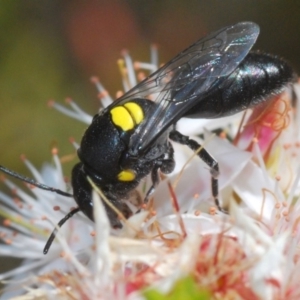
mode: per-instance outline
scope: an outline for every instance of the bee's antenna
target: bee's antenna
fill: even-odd
[[[0,171],[4,172],[4,173],[16,178],[27,183],[28,183],[41,189],[56,193],[63,196],[69,197],[73,197],[73,195],[69,193],[63,191],[46,185],[38,182],[28,177],[24,176],[5,167],[0,165]]]
[[[57,233],[58,229],[59,228],[69,219],[75,214],[79,212],[80,210],[80,208],[75,208],[67,214],[64,218],[60,220],[56,227],[53,231],[48,239],[43,251],[43,252],[45,255],[47,254],[52,243]]]

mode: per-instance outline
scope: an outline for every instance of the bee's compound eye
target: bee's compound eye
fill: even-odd
[[[134,171],[129,169],[121,171],[118,175],[118,180],[121,181],[133,181],[135,179],[136,175]]]

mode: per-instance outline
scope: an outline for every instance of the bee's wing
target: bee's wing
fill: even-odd
[[[242,22],[222,29],[201,39],[182,52],[162,67],[114,102],[113,105],[120,105],[131,99],[138,98],[149,98],[158,104],[156,109],[150,113],[145,112],[146,117],[146,121],[140,125],[131,137],[129,147],[130,153],[136,155],[147,149],[171,124],[176,122],[190,109],[199,101],[216,87],[225,78],[234,71],[250,50],[258,37],[259,31],[259,27],[255,23],[247,22]]]

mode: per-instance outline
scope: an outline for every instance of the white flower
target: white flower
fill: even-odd
[[[0,255],[13,255],[26,259],[21,267],[1,276],[3,278],[26,273],[27,287],[33,283],[37,288],[29,291],[28,296],[44,298],[49,297],[99,299],[145,299],[144,289],[153,289],[162,294],[171,293],[178,281],[184,277],[191,277],[197,286],[207,291],[216,299],[297,299],[300,289],[298,284],[299,272],[299,197],[300,191],[299,136],[299,106],[294,110],[290,108],[290,96],[288,92],[274,100],[254,109],[252,113],[247,113],[243,126],[239,127],[237,121],[240,115],[216,121],[180,120],[178,127],[183,134],[194,135],[202,134],[203,138],[192,136],[218,160],[220,168],[219,186],[221,203],[229,209],[230,215],[217,211],[211,197],[211,181],[209,168],[186,147],[174,143],[176,169],[160,183],[147,207],[143,207],[127,221],[123,220],[123,228],[119,231],[111,230],[102,202],[101,191],[95,191],[93,196],[95,221],[94,225],[79,213],[62,227],[47,256],[43,256],[41,250],[54,226],[75,204],[71,199],[34,188],[32,197],[5,179],[6,184],[14,189],[21,201],[15,202],[8,195],[0,194],[1,201],[8,207],[1,206],[1,214],[6,216],[8,227],[1,227],[2,238],[8,245],[0,245]],[[133,63],[127,52],[123,52],[124,59],[119,62],[125,92],[135,85],[145,74],[136,74],[134,67],[154,72],[158,66],[156,47],[151,49],[151,63]],[[36,180],[72,193],[64,182],[58,158],[54,152],[54,166],[47,165],[41,174],[25,161],[29,166]],[[91,123],[92,117],[84,112],[72,101],[68,100],[71,110],[54,102],[50,104],[62,112],[87,124]],[[98,80],[93,78],[104,108],[111,103],[112,99]],[[221,127],[231,139],[213,135],[210,131]],[[149,183],[147,178],[138,188],[142,194]],[[300,98],[300,88],[296,84],[295,90]],[[139,209],[128,202],[133,211]],[[52,210],[59,203],[60,211]],[[47,212],[47,221],[43,217]],[[16,229],[19,233],[13,236]]]
[[[68,271],[73,268],[64,257],[64,249],[61,244],[55,241],[52,245],[50,250],[46,256],[43,253],[43,249],[50,234],[58,223],[70,210],[76,206],[73,199],[42,190],[35,187],[31,188],[31,193],[20,188],[7,178],[4,178],[4,183],[13,191],[14,197],[5,194],[0,192],[1,205],[0,210],[0,215],[5,218],[4,226],[0,226],[1,238],[5,243],[0,245],[0,256],[12,256],[24,259],[21,266],[0,275],[0,281],[15,276],[20,280],[25,281],[30,283],[35,277],[54,270]],[[85,263],[89,258],[85,255],[84,250],[92,245],[94,240],[91,234],[93,230],[92,223],[80,213],[76,217],[69,220],[61,229],[61,233],[76,257]],[[56,151],[53,151],[53,160],[54,164],[45,164],[41,173],[36,170],[26,158],[22,158],[32,173],[33,177],[39,182],[55,186],[63,191],[67,191],[67,185],[64,180],[60,163]]]

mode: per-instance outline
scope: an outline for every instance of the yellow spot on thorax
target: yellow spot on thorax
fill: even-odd
[[[110,111],[112,118],[112,122],[116,125],[120,127],[123,131],[127,131],[133,129],[135,125],[136,125],[140,124],[143,120],[144,118],[144,114],[142,109],[141,106],[133,102],[129,102],[124,104],[124,106],[119,106],[115,107]]]
[[[110,111],[112,118],[112,122],[116,125],[120,127],[123,131],[127,131],[133,129],[134,127],[134,122],[130,114],[126,108],[122,106],[117,106]]]
[[[134,171],[127,169],[129,170],[124,170],[119,173],[118,176],[118,180],[121,181],[133,181],[135,179],[135,175],[136,176]]]
[[[144,118],[144,114],[142,108],[137,104],[133,102],[129,102],[123,105],[128,109],[128,110],[130,113],[136,124],[140,124],[143,120]]]

